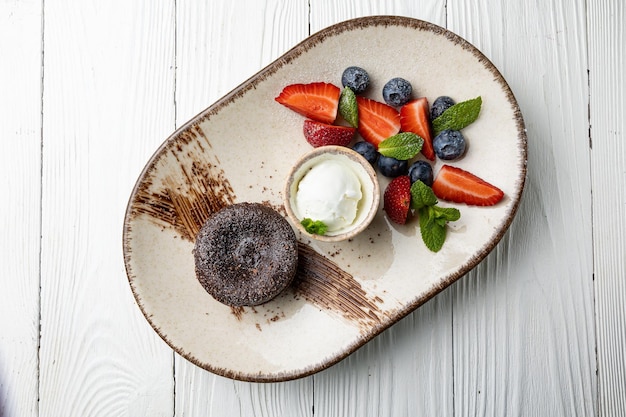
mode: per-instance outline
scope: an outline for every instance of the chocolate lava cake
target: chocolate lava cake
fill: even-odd
[[[296,273],[298,257],[298,248],[295,233],[287,220],[272,208],[256,203],[238,203],[226,207],[213,214],[205,223],[198,234],[193,252],[197,278],[206,291],[218,301],[229,306],[250,306],[262,304],[274,298],[290,284]]]

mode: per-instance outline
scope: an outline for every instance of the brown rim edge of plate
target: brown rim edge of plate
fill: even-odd
[[[142,313],[156,333],[177,353],[190,362],[214,374],[236,380],[248,382],[283,382],[306,377],[328,368],[341,361],[381,333],[395,324],[449,286],[475,267],[495,248],[509,228],[518,210],[527,175],[527,137],[523,118],[515,96],[502,75],[492,62],[476,47],[458,35],[438,25],[418,19],[402,16],[382,15],[351,19],[330,26],[315,33],[298,44],[235,88],[212,105],[198,114],[180,127],[156,150],[142,171],[131,193],[125,213],[122,241],[125,267],[131,290]],[[181,134],[217,113],[224,107],[242,97],[250,90],[296,58],[322,42],[328,37],[344,32],[372,26],[401,26],[427,31],[444,36],[450,41],[471,52],[494,76],[506,94],[507,99],[513,110],[518,133],[518,144],[522,159],[522,164],[515,194],[511,196],[513,203],[507,217],[495,236],[490,242],[455,273],[448,276],[443,279],[402,309],[398,310],[385,324],[374,327],[369,333],[358,339],[344,350],[323,362],[289,373],[281,372],[269,375],[251,374],[231,371],[202,362],[168,339],[151,320],[133,283],[134,278],[130,265],[129,235],[131,227],[130,216],[135,196],[143,178],[153,169],[156,161],[163,151],[173,144]]]

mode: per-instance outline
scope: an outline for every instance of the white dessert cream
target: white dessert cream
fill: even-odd
[[[309,218],[315,221],[322,221],[328,228],[328,233],[344,229],[354,223],[359,207],[359,203],[363,197],[361,182],[354,170],[348,163],[335,159],[325,159],[316,164],[303,176],[298,185],[295,201],[300,218]]]
[[[288,215],[301,230],[305,231],[306,227],[300,223],[305,219],[323,223],[327,228],[323,235],[309,233],[314,239],[328,242],[349,239],[368,226],[377,213],[380,195],[379,186],[374,169],[362,156],[349,148],[338,146],[322,146],[314,149],[300,159],[289,174],[285,189],[285,207]]]

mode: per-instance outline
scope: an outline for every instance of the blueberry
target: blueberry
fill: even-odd
[[[406,80],[400,77],[389,80],[384,86],[382,92],[385,102],[391,106],[400,107],[410,101],[412,92],[412,85]]]
[[[393,178],[398,176],[407,174],[408,166],[408,161],[404,160],[399,160],[391,157],[387,157],[383,155],[379,155],[378,161],[377,165],[379,170],[382,175]]]
[[[435,154],[442,160],[454,160],[459,158],[464,154],[466,147],[466,142],[464,137],[460,131],[447,129],[439,133],[433,140],[433,146]]]
[[[431,115],[430,113],[431,121],[438,117],[446,110],[450,107],[455,104],[454,100],[447,96],[441,96],[436,98],[432,105],[431,110]]]
[[[432,187],[433,181],[433,170],[431,165],[427,162],[422,160],[418,160],[411,165],[408,170],[408,174],[410,178],[412,184],[418,180],[420,180],[425,184]]]
[[[375,146],[368,142],[360,141],[355,143],[352,147],[352,149],[363,156],[371,165],[375,164],[378,158],[378,152]]]
[[[342,85],[345,87],[349,87],[355,94],[359,94],[364,92],[368,87],[370,82],[368,73],[363,69],[359,67],[355,66],[350,66],[343,71],[342,78]]]

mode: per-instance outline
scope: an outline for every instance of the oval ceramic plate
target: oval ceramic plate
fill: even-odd
[[[432,297],[477,265],[496,245],[510,225],[520,201],[526,173],[526,138],[521,114],[510,88],[493,64],[468,42],[439,26],[409,18],[382,16],[345,21],[311,36],[194,118],[169,137],[146,165],[131,195],[125,219],[123,244],[126,269],[134,297],[151,326],[176,352],[202,368],[223,376],[248,381],[283,381],[309,375],[336,363]],[[481,96],[483,105],[479,119],[464,130],[470,146],[466,155],[454,164],[502,188],[506,197],[494,207],[471,207],[458,204],[462,219],[450,224],[446,243],[438,254],[428,251],[421,240],[417,218],[402,227],[388,222],[381,208],[367,230],[352,240],[336,243],[313,242],[301,235],[298,274],[293,285],[271,302],[254,308],[231,308],[214,301],[196,280],[192,251],[195,235],[206,218],[221,207],[236,202],[262,202],[285,214],[280,194],[293,162],[312,147],[302,138],[303,117],[276,103],[274,99],[287,84],[325,81],[339,85],[343,69],[353,64],[367,69],[372,81],[369,97],[380,100],[382,85],[396,75],[412,81],[417,96],[426,96],[431,103],[438,95],[449,95],[459,101]],[[387,182],[380,178],[382,191]]]

